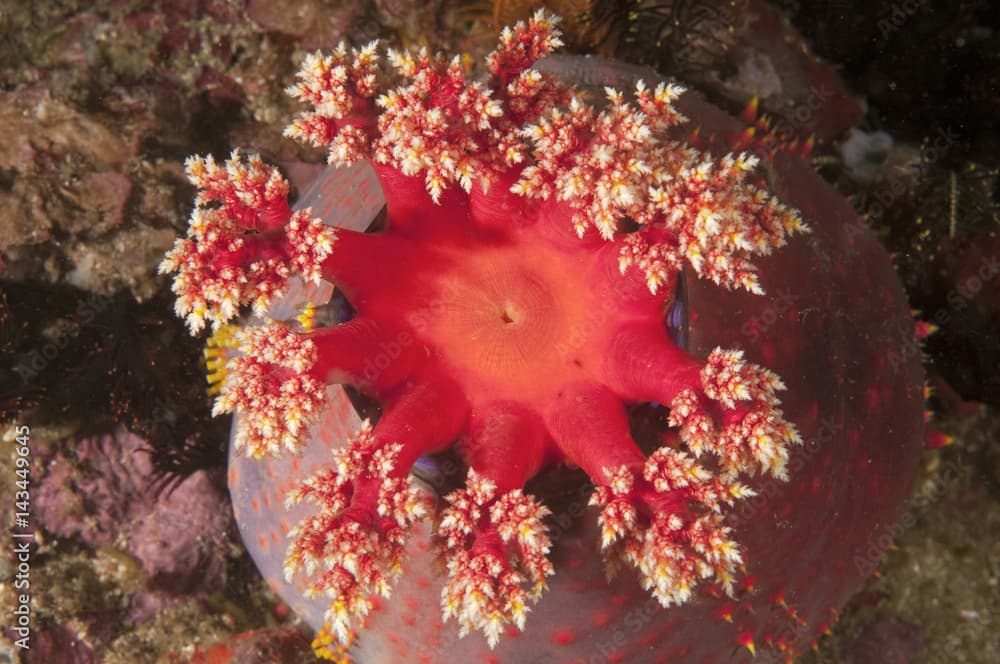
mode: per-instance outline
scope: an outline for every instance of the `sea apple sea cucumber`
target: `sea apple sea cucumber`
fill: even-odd
[[[785,659],[815,643],[861,580],[871,573],[910,486],[923,439],[923,388],[919,357],[897,351],[913,346],[913,323],[888,258],[842,199],[795,156],[780,152],[763,164],[750,153],[725,153],[735,122],[674,84],[635,77],[602,61],[538,61],[559,45],[554,17],[541,13],[503,32],[483,83],[470,81],[459,59],[389,51],[394,76],[383,69],[376,46],[307,57],[291,95],[309,106],[285,132],[294,138],[329,149],[330,163],[361,179],[370,167],[386,200],[385,229],[332,228],[330,215],[288,203],[288,183],[255,155],[188,160],[188,175],[200,189],[189,232],[166,257],[162,270],[176,273],[177,310],[196,334],[210,321],[221,386],[216,411],[237,413],[230,484],[245,539],[266,576],[315,625],[321,625],[360,662],[745,662],[765,649]],[[334,284],[357,313],[336,325],[276,311],[277,298],[298,282],[315,305],[325,281]],[[451,449],[464,461],[457,488],[435,497],[409,472],[429,455]],[[381,415],[374,423],[354,420],[342,383],[379,401]],[[255,316],[241,326],[229,325],[248,304]],[[609,83],[601,101],[582,84]],[[698,125],[700,148],[683,142]],[[364,208],[356,191],[346,210]]]

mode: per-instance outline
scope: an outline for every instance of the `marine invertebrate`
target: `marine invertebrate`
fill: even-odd
[[[608,87],[602,108],[532,65],[560,44],[551,18],[542,13],[504,33],[488,60],[489,82],[470,81],[460,62],[426,54],[388,52],[397,81],[381,70],[375,46],[308,57],[290,94],[311,106],[287,129],[290,136],[328,148],[331,165],[370,161],[386,199],[386,230],[368,234],[326,226],[307,209],[291,210],[284,179],[257,158],[190,159],[187,172],[200,189],[188,239],[179,240],[162,267],[176,273],[177,309],[196,333],[208,322],[219,328],[250,304],[261,318],[293,273],[336,284],[357,311],[357,317],[334,326],[304,329],[288,321],[267,321],[240,330],[216,410],[240,413],[233,447],[250,457],[297,453],[329,421],[330,384],[350,384],[380,401],[381,418],[360,428],[327,466],[283,496],[290,504],[309,503],[315,509],[292,529],[284,569],[287,580],[324,599],[324,618],[341,642],[351,642],[358,620],[368,619],[401,575],[410,537],[425,538],[422,519],[433,512],[409,472],[420,457],[456,446],[468,469],[465,485],[443,496],[435,522],[435,541],[447,567],[441,597],[444,620],[455,618],[462,634],[481,629],[489,645],[504,653],[503,634],[530,628],[529,607],[538,606],[560,558],[581,544],[554,546],[545,522],[550,510],[524,486],[545,467],[568,462],[582,469],[595,487],[590,500],[608,573],[632,567],[657,606],[705,610],[692,596],[710,597],[715,619],[733,618],[735,602],[757,582],[744,574],[744,544],[732,528],[737,504],[788,479],[792,452],[803,440],[779,403],[783,380],[729,343],[692,354],[672,339],[663,317],[676,300],[682,270],[722,291],[761,297],[763,280],[755,264],[807,229],[798,212],[778,201],[752,174],[757,158],[747,154],[715,156],[677,140],[679,85],[636,82],[632,96]],[[668,431],[645,452],[632,434],[625,404],[647,402],[669,406]],[[742,616],[726,643],[701,645],[712,653],[741,643],[750,648],[769,620]],[[815,606],[803,623],[816,627]],[[802,635],[779,643],[792,649]],[[815,430],[815,406],[805,422]]]

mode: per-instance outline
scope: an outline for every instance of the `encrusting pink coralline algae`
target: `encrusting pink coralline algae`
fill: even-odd
[[[484,81],[472,81],[460,59],[389,50],[386,67],[376,45],[308,56],[289,94],[306,106],[285,134],[329,151],[331,184],[306,206],[289,207],[287,180],[255,155],[189,159],[186,170],[200,190],[187,239],[180,239],[161,267],[174,273],[177,310],[195,334],[211,323],[213,360],[222,384],[215,411],[236,413],[230,483],[242,533],[266,577],[328,639],[328,651],[349,648],[358,662],[744,662],[765,649],[787,659],[813,644],[874,565],[860,554],[889,530],[910,487],[923,438],[923,385],[919,359],[892,350],[912,343],[913,322],[888,259],[846,203],[796,156],[779,150],[763,164],[753,153],[726,153],[736,122],[683,88],[602,60],[545,58],[560,45],[555,17],[542,13],[502,32]],[[341,384],[379,402],[378,416],[361,422]],[[353,316],[323,322],[330,283],[351,306]],[[384,228],[364,232],[380,206],[375,183],[385,200]],[[699,148],[684,141],[698,126]],[[254,316],[232,323],[249,304]]]

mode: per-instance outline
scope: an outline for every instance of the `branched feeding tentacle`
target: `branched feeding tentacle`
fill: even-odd
[[[262,315],[285,287],[292,273],[297,272],[313,282],[319,282],[321,264],[331,253],[336,236],[334,230],[312,215],[308,209],[292,212],[288,205],[288,183],[275,167],[264,164],[256,153],[245,158],[236,149],[221,168],[211,156],[189,158],[186,163],[187,176],[200,190],[191,216],[187,238],[179,239],[160,265],[160,273],[178,272],[171,287],[177,296],[176,313],[186,319],[193,335],[202,329],[208,319],[215,330],[236,316],[240,307],[251,304],[257,314]]]
[[[671,403],[670,425],[680,428],[681,439],[697,457],[706,451],[715,455],[726,476],[732,478],[742,473],[752,475],[759,471],[781,479],[787,479],[786,467],[790,446],[802,443],[795,426],[784,419],[775,393],[786,388],[777,375],[761,366],[746,362],[741,351],[714,349],[700,373],[702,398],[691,389],[680,391]],[[721,428],[710,415],[704,399],[711,400],[726,410]]]
[[[325,56],[318,51],[306,56],[297,75],[300,80],[285,91],[292,97],[313,106],[314,110],[303,112],[284,131],[285,136],[319,147],[330,147],[328,160],[331,165],[349,165],[362,158],[370,157],[372,136],[374,129],[374,98],[380,89],[378,42],[374,41],[360,49],[352,49],[349,54],[344,43],[340,43],[332,54]]]
[[[332,599],[325,618],[342,643],[350,643],[352,617],[362,619],[371,611],[373,594],[389,598],[393,584],[400,574],[406,543],[414,524],[428,514],[427,496],[415,486],[406,468],[397,467],[402,444],[380,442],[367,420],[354,439],[334,453],[334,463],[310,478],[286,497],[288,507],[304,501],[319,506],[319,513],[306,519],[290,531],[291,542],[285,561],[285,578],[290,584],[298,573],[309,578],[308,596],[326,596]]]
[[[753,475],[760,469],[782,478],[789,445],[800,441],[794,427],[782,419],[774,392],[784,387],[773,373],[742,360],[742,354],[716,349],[698,373],[691,373],[692,363],[671,358],[676,372],[650,388],[674,390],[669,424],[680,428],[681,439],[691,453],[664,445],[645,460],[630,436],[620,403],[603,389],[582,387],[566,395],[564,402],[578,407],[559,406],[550,415],[548,426],[561,450],[587,472],[597,487],[591,504],[601,507],[602,545],[609,577],[626,564],[639,570],[645,587],[665,606],[687,602],[695,585],[712,578],[729,593],[740,558],[738,547],[725,523],[726,511],[735,501],[754,493],[737,479],[740,474]],[[695,460],[706,450],[714,453],[723,472],[716,474]],[[703,401],[715,402],[725,423],[722,433]],[[642,335],[632,339],[623,334],[625,344],[644,343]],[[687,385],[699,380],[701,395]],[[632,387],[644,388],[642,378]]]
[[[374,429],[366,421],[355,438],[334,453],[334,462],[288,496],[289,505],[306,499],[320,507],[319,513],[303,521],[288,534],[292,541],[287,554],[284,573],[289,581],[300,572],[308,578],[310,595],[325,595],[332,600],[325,619],[344,644],[350,644],[351,619],[366,617],[372,605],[371,596],[377,594],[387,598],[400,571],[405,547],[414,524],[427,514],[427,497],[417,488],[409,471],[417,456],[435,451],[454,439],[466,416],[463,408],[455,405],[432,414],[427,411],[442,400],[454,404],[456,397],[447,378],[425,374],[421,379],[399,388],[399,393],[387,401],[386,410]],[[422,417],[419,427],[411,424]]]
[[[442,592],[442,609],[445,620],[454,617],[460,623],[462,637],[475,628],[483,631],[491,648],[496,646],[506,624],[513,624],[523,630],[529,605],[537,601],[547,586],[545,578],[554,571],[548,556],[551,544],[542,521],[550,512],[532,497],[517,489],[498,495],[496,484],[471,468],[464,489],[455,490],[445,498],[450,505],[444,510],[437,532],[445,550],[449,577]]]
[[[239,356],[227,362],[228,375],[214,406],[213,414],[240,412],[240,418],[234,442],[235,448],[257,458],[267,455],[275,455],[284,450],[297,454],[311,423],[325,404],[325,384],[309,373],[316,362],[316,348],[312,341],[280,324],[247,327],[237,333]]]
[[[644,587],[664,606],[686,603],[696,585],[713,578],[727,593],[731,593],[737,566],[742,562],[738,545],[729,537],[731,530],[724,525],[722,506],[732,506],[735,500],[753,495],[753,491],[741,484],[717,478],[684,452],[663,446],[648,458],[643,467],[641,477],[625,466],[606,468],[604,482],[597,486],[590,503],[601,508],[602,548],[605,553],[609,575],[616,574],[623,562],[635,567],[640,573]]]

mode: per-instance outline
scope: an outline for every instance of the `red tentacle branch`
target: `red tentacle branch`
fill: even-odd
[[[730,594],[737,567],[742,561],[737,543],[730,539],[730,529],[724,525],[723,506],[730,507],[738,499],[754,495],[753,491],[741,484],[717,478],[684,452],[665,447],[656,451],[645,463],[640,477],[626,466],[606,469],[604,483],[598,485],[590,503],[601,508],[602,545],[609,575],[615,575],[624,562],[638,569],[644,586],[664,606],[685,603],[698,583],[713,579]]]
[[[239,356],[227,362],[228,375],[214,406],[213,414],[239,412],[239,422],[234,443],[236,450],[244,450],[248,456],[259,457],[278,454],[283,450],[296,454],[325,401],[325,384],[309,373],[316,362],[316,347],[313,342],[281,325],[252,326],[237,332]]]
[[[238,150],[220,167],[212,157],[191,157],[186,164],[188,177],[200,190],[192,213],[187,238],[179,239],[160,265],[160,273],[178,272],[171,287],[177,296],[176,309],[178,315],[185,318],[193,334],[202,330],[207,319],[215,329],[237,316],[241,306],[252,304],[256,313],[263,314],[277,295],[281,293],[292,273],[297,272],[313,282],[319,282],[323,260],[331,253],[336,233],[306,210],[292,212],[288,206],[288,184],[275,167],[263,163],[258,155],[242,156]]]
[[[759,471],[787,480],[786,466],[790,447],[802,443],[796,428],[783,418],[775,392],[786,389],[779,377],[767,369],[745,361],[742,352],[716,348],[710,355],[700,375],[703,392],[700,396],[690,389],[680,392],[671,403],[670,425],[680,428],[681,439],[697,457],[705,451],[712,453],[728,477],[744,474],[752,475]],[[725,410],[721,424],[710,416],[705,399],[715,402]]]
[[[444,510],[436,532],[445,550],[449,578],[442,593],[442,608],[445,619],[456,618],[463,636],[473,629],[483,630],[490,647],[495,647],[507,623],[523,629],[529,605],[537,601],[547,587],[545,579],[554,572],[548,556],[551,545],[543,519],[549,514],[549,510],[518,488],[499,495],[496,484],[470,468],[465,488],[454,491],[446,497],[449,507]]]
[[[428,515],[427,496],[416,487],[406,468],[398,468],[398,459],[403,446],[398,443],[381,443],[367,421],[349,445],[334,452],[334,463],[288,494],[288,506],[304,501],[319,506],[319,512],[292,529],[285,564],[285,578],[290,584],[296,575],[303,574],[309,578],[307,593],[311,596],[325,595],[331,599],[326,619],[342,643],[351,643],[351,619],[365,617],[372,608],[372,595],[390,597],[393,584],[400,574],[407,541],[414,524]]]
[[[314,110],[302,112],[284,131],[285,136],[319,147],[329,147],[329,163],[333,165],[348,165],[360,158],[369,158],[377,114],[374,104],[375,96],[381,88],[379,77],[379,55],[377,51],[377,42],[373,41],[361,49],[353,49],[349,52],[342,41],[330,56],[317,52],[306,56],[298,73],[299,81],[286,90],[291,97],[312,106]]]

